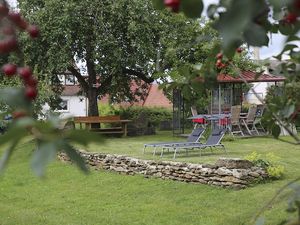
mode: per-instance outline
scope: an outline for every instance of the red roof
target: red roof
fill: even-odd
[[[172,108],[172,104],[168,98],[164,95],[163,91],[159,88],[158,84],[151,83],[153,84],[149,85],[148,92],[144,100],[138,97],[136,98],[137,102],[122,102],[117,105],[119,105],[123,107],[136,106],[155,107],[161,107]],[[102,103],[108,103],[109,101],[109,97],[110,96],[106,95],[99,101]],[[134,82],[131,87],[132,90],[138,87]]]
[[[156,107],[166,107],[170,108],[172,107],[172,103],[170,101],[164,94],[162,90],[160,89],[159,88],[158,84],[151,84],[148,94],[143,104],[143,106],[151,107],[155,106]]]
[[[77,96],[81,89],[79,85],[66,85],[62,87],[64,88],[63,89],[62,96]]]
[[[241,77],[233,77],[227,74],[219,74],[217,77],[218,82],[221,83],[243,83],[244,81],[243,79],[244,79],[248,82],[275,82],[284,81],[285,79],[285,77],[281,76],[277,76],[269,74],[261,74],[258,78],[256,73],[251,71],[243,71],[241,75],[244,78],[242,79]]]

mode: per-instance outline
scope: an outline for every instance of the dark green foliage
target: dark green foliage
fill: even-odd
[[[141,113],[148,117],[148,122],[157,127],[159,126],[160,122],[165,121],[171,121],[172,119],[172,111],[171,109],[156,107],[141,107],[133,106],[135,107],[121,108],[119,112],[119,113],[122,119],[127,119],[134,120],[138,118]]]
[[[0,90],[0,103],[8,105],[6,110],[1,112],[4,116],[10,114],[15,115],[23,109],[24,113],[19,113],[19,117],[13,117],[6,132],[0,136],[0,147],[4,146],[6,149],[0,160],[0,173],[5,168],[11,156],[15,151],[18,144],[28,138],[32,139],[36,144],[36,148],[32,153],[32,168],[35,174],[42,177],[44,175],[47,164],[55,159],[56,155],[59,151],[64,151],[81,170],[86,172],[87,168],[84,161],[72,146],[74,143],[81,145],[86,146],[91,142],[103,143],[103,139],[99,135],[91,134],[85,131],[68,129],[61,129],[62,121],[55,117],[49,117],[47,121],[42,121],[33,119],[33,108],[31,102],[24,98],[24,90],[21,88],[6,88]]]

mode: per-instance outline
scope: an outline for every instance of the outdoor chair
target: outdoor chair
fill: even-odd
[[[256,127],[255,128],[255,123],[254,123],[256,115],[257,107],[257,105],[251,105],[249,109],[246,117],[242,117],[241,120],[241,125],[244,126],[249,134],[250,135],[252,135],[252,131],[253,132],[255,131],[259,136],[259,133]],[[251,126],[251,131],[249,127],[249,126]]]
[[[153,147],[153,155],[157,154],[156,153],[156,149],[159,147],[170,146],[177,144],[180,144],[185,145],[193,143],[198,143],[198,142],[205,130],[205,128],[199,127],[200,128],[195,128],[188,137],[186,141],[184,142],[166,142],[152,143],[144,144],[143,152],[145,155],[146,148],[149,147]]]
[[[260,107],[262,108],[257,109],[255,118],[254,123],[255,128],[256,126],[257,131],[262,131],[262,133],[266,133],[266,131],[263,126],[261,122],[264,111],[264,107]]]
[[[200,125],[202,127],[204,127],[206,124],[206,122],[204,118],[196,118],[198,119],[193,119],[192,121],[194,124],[194,129],[198,127]],[[191,108],[191,112],[193,117],[197,116],[198,114],[197,110],[195,106],[192,106]]]
[[[200,149],[200,156],[201,154],[201,150],[206,148],[210,148],[212,151],[212,148],[222,147],[226,154],[226,150],[224,145],[220,143],[225,134],[227,129],[225,128],[215,128],[210,135],[207,140],[205,144],[199,143],[190,143],[185,145],[181,144],[176,144],[171,146],[165,145],[162,150],[161,155],[162,158],[165,149],[170,150],[170,149],[174,150],[174,154],[173,156],[174,160],[176,158],[176,154],[181,150],[179,149],[185,149],[187,154],[187,150]]]
[[[240,120],[241,106],[232,106],[231,109],[230,127],[230,130],[232,135],[237,134],[242,134],[240,135],[244,136],[244,134],[241,128]]]

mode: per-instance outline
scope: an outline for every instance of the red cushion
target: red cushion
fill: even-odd
[[[228,118],[222,118],[224,119],[220,119],[219,122],[220,125],[226,125],[230,124],[230,119]]]
[[[200,118],[196,119],[191,120],[195,123],[197,123],[204,124],[205,122],[204,118]]]

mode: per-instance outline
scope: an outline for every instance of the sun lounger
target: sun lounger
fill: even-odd
[[[174,154],[173,157],[175,160],[177,152],[181,151],[180,150],[180,149],[184,149],[187,151],[191,149],[200,149],[200,155],[202,149],[208,148],[212,149],[214,146],[214,148],[218,147],[222,147],[226,153],[225,145],[221,144],[221,141],[224,136],[227,129],[225,128],[215,128],[207,140],[205,144],[197,143],[182,144],[166,145],[163,148],[161,153],[161,157],[163,156],[164,150],[174,150]]]
[[[156,154],[156,150],[158,147],[171,146],[180,144],[185,145],[194,143],[198,143],[201,137],[205,130],[205,128],[200,127],[195,129],[194,129],[191,134],[190,134],[185,142],[166,142],[152,143],[144,144],[144,147],[143,152],[144,154],[147,147],[152,147],[154,148],[153,153],[154,156]]]

